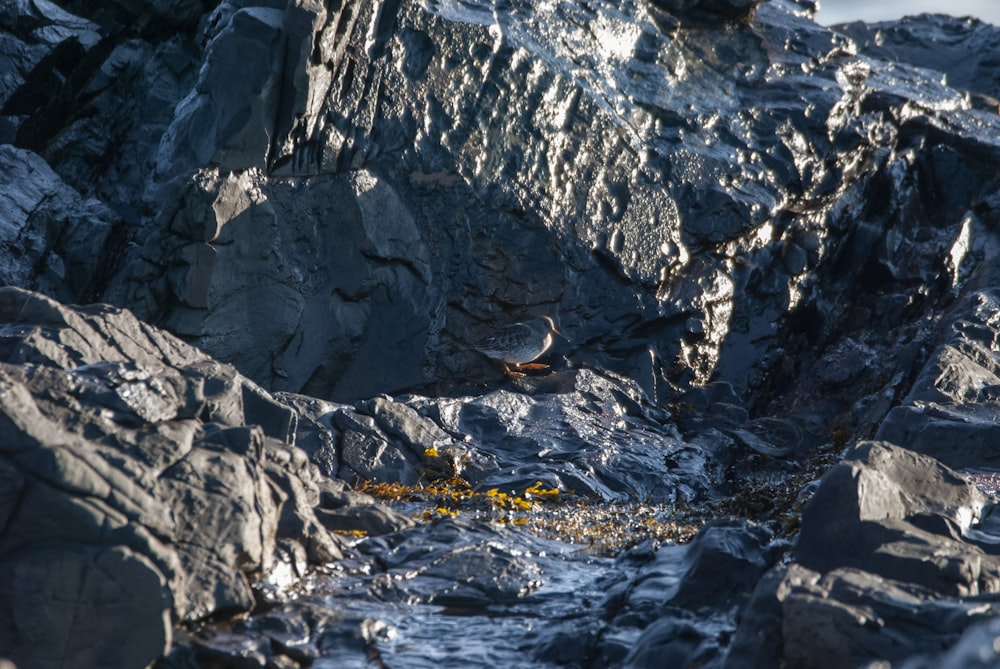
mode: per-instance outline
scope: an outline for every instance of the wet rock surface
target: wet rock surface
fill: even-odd
[[[39,294],[8,287],[0,289],[3,383],[2,392],[4,489],[0,549],[4,606],[0,616],[4,652],[20,666],[53,666],[71,660],[90,666],[144,666],[169,649],[173,624],[252,610],[256,604],[251,582],[264,573],[340,559],[344,542],[326,522],[328,513],[365,504],[364,496],[346,492],[342,483],[323,477],[293,441],[297,415],[232,369],[121,310],[105,306],[71,309]],[[398,529],[412,522],[383,509],[386,525]]]
[[[996,648],[1000,557],[996,440],[1000,279],[996,266],[1000,150],[994,26],[929,14],[887,24],[819,27],[809,1],[464,2],[160,1],[152,3],[31,0],[0,8],[0,280],[0,658],[22,666],[298,666],[853,667],[880,660],[905,668],[979,666]],[[566,335],[525,378],[508,378],[472,346],[500,326],[539,315],[555,316]]]

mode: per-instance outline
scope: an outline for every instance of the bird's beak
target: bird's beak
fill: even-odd
[[[557,329],[553,326],[552,329],[553,333],[557,334],[558,335],[568,342],[572,343],[572,341]]]

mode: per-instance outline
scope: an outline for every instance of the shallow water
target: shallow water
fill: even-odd
[[[370,571],[371,562],[364,559],[346,560],[327,573],[315,573],[307,586],[312,592],[293,603],[315,605],[347,615],[348,619],[376,621],[369,644],[383,664],[395,669],[462,668],[477,666],[558,666],[537,657],[537,648],[550,641],[555,625],[578,618],[594,621],[595,611],[606,598],[602,583],[615,564],[614,560],[586,554],[581,548],[536,537],[518,528],[497,528],[481,523],[466,525],[451,546],[448,542],[450,520],[414,528],[408,539],[390,551],[401,560],[376,574]],[[504,563],[509,558],[511,570],[500,569],[500,576],[478,570],[481,548]],[[466,549],[471,549],[470,573],[456,583],[455,574],[464,567],[459,558]],[[332,657],[321,656],[313,666],[327,666],[323,661],[342,660],[342,647],[331,647]],[[365,551],[364,541],[356,547]]]

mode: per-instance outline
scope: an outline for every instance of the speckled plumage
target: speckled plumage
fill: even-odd
[[[556,327],[552,318],[544,316],[527,322],[520,322],[502,328],[495,334],[476,345],[476,349],[489,357],[502,363],[507,374],[516,375],[509,367],[517,368],[530,363],[545,353],[553,344],[553,334],[561,334]]]

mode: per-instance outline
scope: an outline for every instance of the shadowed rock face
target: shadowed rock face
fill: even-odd
[[[0,23],[0,464],[0,653],[25,666],[138,666],[187,667],[234,661],[285,666],[333,659],[391,666],[551,665],[590,666],[855,666],[878,658],[922,666],[958,666],[993,645],[998,533],[990,484],[996,468],[998,175],[997,29],[977,22],[933,16],[829,30],[812,22],[812,2],[724,0],[529,2],[116,1],[8,2]],[[753,515],[770,523],[711,522],[689,547],[640,544],[612,561],[474,518],[420,524],[347,489],[343,481],[419,484],[434,476],[460,475],[477,491],[546,485],[604,501],[641,500],[689,507],[726,501],[750,481],[769,494],[795,484],[819,446],[850,446],[841,462],[808,487],[794,549],[784,539],[798,516]],[[569,337],[546,355],[551,371],[512,381],[470,346],[502,324],[552,314]],[[200,621],[251,611],[260,599],[273,607],[234,625],[189,632]],[[315,564],[341,565],[311,579],[293,603],[282,589]],[[460,630],[476,637],[480,651],[440,646]]]

